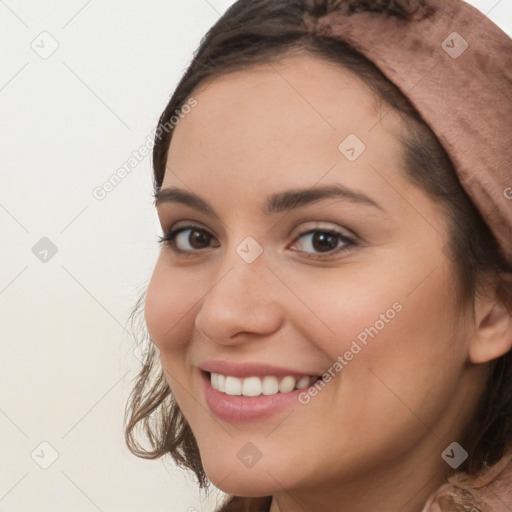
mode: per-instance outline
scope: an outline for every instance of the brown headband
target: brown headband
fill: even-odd
[[[437,136],[453,162],[460,182],[492,231],[507,261],[512,262],[512,39],[478,10],[460,0],[428,0],[428,9],[408,20],[386,14],[370,12],[357,12],[349,15],[340,11],[332,12],[321,17],[311,27],[315,34],[344,40],[376,65],[408,98]]]

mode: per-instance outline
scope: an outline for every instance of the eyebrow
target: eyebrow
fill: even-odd
[[[333,184],[320,187],[301,189],[294,189],[273,194],[267,198],[263,211],[268,214],[286,212],[306,206],[325,199],[340,199],[355,203],[373,207],[385,211],[378,203],[368,196],[361,192],[353,190],[338,184]],[[155,194],[155,206],[166,203],[179,203],[195,209],[205,214],[219,219],[220,217],[209,203],[194,193],[175,187],[171,187],[158,190]]]

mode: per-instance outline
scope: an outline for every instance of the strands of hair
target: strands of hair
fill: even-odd
[[[435,11],[434,6],[429,6],[425,0],[309,0],[309,12],[311,16],[317,17],[329,14],[335,12],[339,12],[345,15],[348,15],[359,12],[375,12],[384,13],[406,19],[421,19],[431,16]]]

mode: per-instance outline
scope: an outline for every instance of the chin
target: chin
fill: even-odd
[[[248,474],[244,476],[232,474],[229,477],[219,478],[219,481],[209,477],[215,487],[227,494],[243,497],[262,497],[271,495],[283,488],[277,484],[268,474],[260,478],[255,474]]]
[[[203,460],[203,464],[206,475],[213,485],[225,493],[232,495],[244,497],[259,497],[268,496],[288,487],[290,482],[282,480],[281,476],[285,473],[283,468],[270,468],[261,461],[251,468],[244,467],[241,463],[239,468],[213,457],[211,461]]]

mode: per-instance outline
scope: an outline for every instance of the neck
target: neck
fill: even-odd
[[[332,512],[365,512],[377,510],[381,512],[422,512],[428,497],[444,483],[451,471],[438,452],[421,457],[417,452],[411,456],[401,456],[393,466],[387,466],[386,470],[369,473],[363,471],[357,478],[354,474],[342,481],[331,482],[322,487],[294,489],[275,493],[272,498],[270,512],[303,512],[307,510],[328,510]]]

